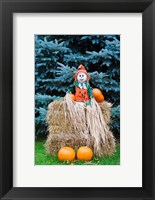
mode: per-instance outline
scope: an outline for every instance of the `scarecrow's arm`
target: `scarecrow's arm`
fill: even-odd
[[[92,91],[92,89],[88,83],[87,87],[88,93],[91,98],[94,98]]]

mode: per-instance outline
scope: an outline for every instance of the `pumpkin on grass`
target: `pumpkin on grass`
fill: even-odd
[[[77,152],[77,158],[78,160],[89,161],[91,160],[93,156],[93,152],[90,148],[86,146],[83,146],[79,148]]]
[[[63,147],[59,150],[58,155],[58,159],[61,161],[73,161],[75,158],[75,152],[73,148],[69,147]]]
[[[100,90],[96,88],[94,88],[92,92],[95,99],[98,103],[103,102],[104,101],[104,97],[101,91],[102,90]]]

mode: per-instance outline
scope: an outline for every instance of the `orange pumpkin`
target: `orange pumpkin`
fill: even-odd
[[[73,101],[76,101],[76,99],[75,95],[71,93],[70,96]]]
[[[105,96],[101,95],[97,97],[96,100],[99,104],[100,103],[104,101],[104,97]]]
[[[78,160],[89,161],[91,160],[93,156],[93,152],[90,148],[86,146],[83,146],[79,148],[77,152],[77,158]]]
[[[65,161],[65,160],[69,161],[73,161],[75,158],[75,152],[73,148],[69,147],[63,147],[59,150],[58,155],[58,159],[61,161]]]
[[[94,88],[92,92],[94,97],[97,102],[99,102],[99,103],[104,101],[104,97],[101,91],[102,90],[100,90],[96,88]]]

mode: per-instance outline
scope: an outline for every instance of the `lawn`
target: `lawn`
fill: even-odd
[[[121,145],[117,144],[116,149],[116,151],[114,155],[112,156],[105,156],[100,158],[96,158],[94,157],[91,161],[87,162],[75,160],[72,162],[70,162],[66,161],[62,162],[58,160],[57,156],[52,156],[46,153],[45,146],[44,148],[45,140],[41,139],[35,141],[35,165],[119,165],[120,163],[120,146]]]

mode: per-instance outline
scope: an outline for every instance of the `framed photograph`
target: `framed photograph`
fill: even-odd
[[[1,174],[0,195],[1,199],[65,199],[69,198],[78,199],[90,198],[95,199],[154,199],[154,161],[154,87],[155,72],[153,68],[154,64],[154,19],[155,5],[153,0],[119,1],[115,0],[107,1],[71,1],[35,0],[31,1],[25,0],[0,1],[1,12],[0,23],[1,27],[0,38],[1,47],[0,56],[1,65],[0,70],[0,83],[1,133],[0,158]]]
[[[35,165],[120,165],[120,35],[35,35],[35,117]],[[75,157],[77,152],[77,160]],[[101,120],[97,117],[100,116]]]

